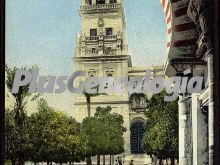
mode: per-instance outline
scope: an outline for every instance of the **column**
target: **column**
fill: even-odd
[[[124,125],[126,128],[127,129],[125,133],[124,134],[124,138],[125,142],[124,144],[125,154],[129,154],[131,153],[130,146],[130,120],[129,111],[129,107],[128,107],[125,109],[123,110],[127,112],[127,114],[124,114]]]
[[[209,165],[213,165],[214,145],[214,107],[213,90],[214,83],[213,80],[213,55],[208,53],[207,56],[208,75],[208,81],[209,87],[208,85],[209,91],[209,99],[208,122],[209,128],[208,126],[209,142]]]
[[[93,5],[96,4],[96,0],[92,0],[92,3]]]
[[[199,96],[200,95],[195,93],[193,94],[192,95],[192,127],[193,145],[193,165],[207,165],[208,163],[208,135],[207,137],[208,131],[208,126],[207,119],[208,121],[207,109],[209,108],[201,108],[201,102],[198,98]]]
[[[179,109],[179,165],[191,165],[192,163],[192,148],[191,129],[191,124],[190,105],[190,98],[180,96],[179,99],[178,105]]]

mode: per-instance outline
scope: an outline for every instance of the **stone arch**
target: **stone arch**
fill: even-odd
[[[198,39],[198,33],[195,26],[194,22],[187,16],[187,12],[190,0],[160,0],[166,19],[167,27],[167,60],[165,65],[165,69],[166,75],[171,76],[176,74],[176,72],[173,66],[176,62],[178,64],[184,61],[188,61],[188,62],[195,58],[195,54],[196,48],[197,48],[196,43]]]
[[[130,125],[131,125],[138,121],[143,122],[147,121],[146,120],[145,118],[141,117],[135,117],[130,121]]]

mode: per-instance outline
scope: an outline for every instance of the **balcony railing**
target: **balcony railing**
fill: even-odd
[[[97,4],[91,5],[80,6],[80,9],[81,11],[86,10],[90,10],[105,9],[114,9],[121,8],[121,4],[119,3],[115,3],[111,4],[101,4],[95,5]]]
[[[100,38],[97,36],[90,36],[85,38],[87,39],[85,40],[92,41],[96,41]]]
[[[104,40],[113,40],[117,39],[117,36],[115,35],[106,35],[105,37],[104,35]]]
[[[103,53],[100,54],[109,55],[116,55],[117,54],[117,50],[115,49],[105,49],[107,50],[102,50]],[[98,55],[100,50],[86,50],[85,53],[87,55]]]
[[[104,55],[116,55],[116,49],[110,49],[108,50],[104,50]]]
[[[98,50],[86,50],[86,53],[87,55],[98,54]]]
[[[88,41],[96,41],[104,39],[105,40],[116,40],[117,38],[117,36],[115,35],[105,35],[107,36],[103,36],[103,38],[98,36],[90,36],[85,38],[87,42]]]

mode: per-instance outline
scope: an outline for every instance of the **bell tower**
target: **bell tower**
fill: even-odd
[[[114,80],[125,76],[129,78],[137,76],[145,77],[146,67],[132,67],[131,59],[128,51],[128,47],[126,39],[126,25],[124,9],[124,0],[82,0],[79,12],[81,20],[81,30],[77,37],[76,47],[75,51],[74,62],[75,71],[85,71],[88,77],[95,76],[99,78],[108,77],[112,77]],[[90,97],[91,101],[90,106],[90,114],[87,109],[88,102],[86,101],[86,97],[82,94],[74,94],[74,118],[80,122],[89,115],[93,116],[98,106],[104,107],[111,106],[113,113],[117,113],[123,116],[124,123],[124,127],[126,127],[126,131],[123,136],[124,138],[124,153],[120,155],[123,159],[125,165],[129,164],[130,160],[133,160],[141,165],[147,164],[152,161],[149,156],[143,153],[141,146],[141,142],[143,133],[143,128],[142,126],[145,120],[144,109],[146,111],[145,100],[141,98],[147,98],[144,96],[130,96],[126,89],[123,94],[117,95],[118,94],[99,95],[94,97]],[[86,80],[82,78],[77,81],[80,81]]]
[[[82,0],[79,13],[81,20],[81,30],[77,37],[76,47],[75,51],[74,62],[75,71],[85,71],[88,77],[94,76],[99,77],[112,77],[115,79],[120,78],[118,77],[128,76],[129,67],[131,67],[131,62],[130,55],[128,55],[128,49],[125,30],[126,25],[125,21],[124,6],[123,0]],[[130,131],[129,108],[129,96],[126,92],[122,95],[115,95],[113,94],[104,96],[102,95],[91,97],[91,116],[93,116],[97,107],[100,106],[104,107],[108,106],[108,105],[112,107],[112,112],[118,113],[122,115],[124,120],[124,125],[128,130],[124,133],[125,145],[125,153],[130,153]],[[79,122],[88,116],[86,99],[83,94],[74,94],[74,116]]]
[[[79,57],[112,56],[116,56],[127,55],[128,53],[125,31],[125,17],[124,13],[123,0],[82,0],[79,13],[80,13],[81,23],[81,30],[79,38],[78,36],[77,48],[77,52],[75,57]]]

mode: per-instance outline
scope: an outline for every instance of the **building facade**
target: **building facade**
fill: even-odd
[[[128,50],[128,45],[126,39],[126,26],[124,8],[124,0],[82,0],[79,13],[80,13],[81,23],[81,31],[77,37],[77,43],[74,60],[75,71],[85,71],[88,77],[96,76],[97,77],[112,77],[115,79],[126,76],[130,79],[135,76],[139,76],[144,77],[147,69],[152,69],[152,76],[159,75],[163,75],[163,66],[136,67],[132,67],[132,62]],[[113,94],[91,97],[91,116],[93,116],[97,107],[110,105],[112,107],[112,111],[121,114],[124,120],[124,126],[128,129],[124,134],[125,145],[124,146],[125,151],[121,156],[125,164],[129,163],[132,158],[136,162],[134,163],[143,165],[151,162],[150,157],[144,153],[141,145],[141,141],[144,133],[143,126],[145,119],[144,113],[146,110],[147,100],[144,94],[135,94],[131,95],[125,90],[122,95]],[[78,94],[74,96],[74,117],[81,122],[88,114],[86,103],[86,99],[84,95]],[[84,79],[79,79],[77,83]]]
[[[214,88],[213,73],[213,56],[215,56],[214,49],[214,41],[214,1],[210,0],[178,0],[176,1],[169,1],[172,13],[172,39],[169,45],[167,62],[165,66],[165,72],[167,76],[185,76],[189,78],[197,76],[203,77],[203,86],[201,92],[192,94],[188,93],[182,94],[179,95],[179,165],[213,165],[214,155],[214,97],[213,93]],[[183,75],[184,70],[190,69],[191,73],[187,75]],[[178,25],[174,24],[178,21]]]

